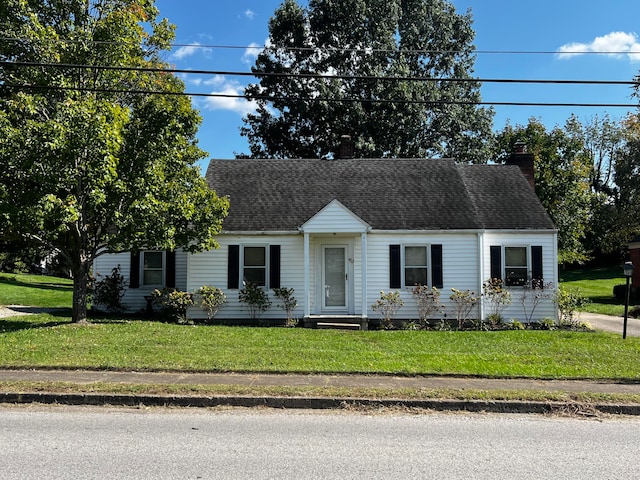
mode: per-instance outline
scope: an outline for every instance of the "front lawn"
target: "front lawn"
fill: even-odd
[[[640,338],[629,338],[625,341],[615,334],[559,331],[440,332],[436,331],[354,331],[178,325],[144,321],[112,320],[81,326],[71,324],[69,318],[44,314],[0,319],[0,367],[107,369],[133,370],[340,373],[375,373],[409,375],[466,375],[496,377],[571,378],[640,380]]]
[[[624,303],[613,296],[613,289],[615,285],[625,284],[625,277],[623,276],[621,264],[615,266],[596,268],[589,268],[565,270],[560,270],[559,274],[560,282],[565,288],[573,290],[579,289],[582,295],[590,299],[592,302],[582,309],[589,312],[618,316],[622,316],[624,312]],[[637,301],[631,300],[631,306],[636,305]]]
[[[0,273],[0,305],[18,305],[44,307],[44,308],[71,307],[72,303],[72,290],[73,282],[68,279],[38,275],[14,274]]]

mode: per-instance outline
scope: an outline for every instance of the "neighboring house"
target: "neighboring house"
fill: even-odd
[[[503,313],[504,318],[525,320],[520,298],[524,285],[539,278],[557,285],[557,231],[532,189],[533,157],[521,151],[512,156],[513,163],[523,162],[522,169],[515,165],[460,165],[445,159],[268,159],[211,160],[206,176],[208,183],[221,196],[230,196],[230,211],[218,240],[221,248],[192,255],[149,251],[135,257],[128,254],[102,256],[96,262],[95,270],[108,273],[115,264],[120,264],[124,275],[132,279],[124,301],[133,310],[145,307],[144,297],[154,288],[168,286],[193,291],[203,285],[214,285],[223,289],[229,302],[218,312],[218,319],[247,319],[248,312],[238,300],[238,293],[246,280],[268,289],[274,304],[263,316],[264,320],[285,318],[270,289],[277,287],[293,288],[299,304],[294,316],[310,323],[346,316],[366,324],[368,318],[377,318],[371,307],[382,291],[399,290],[405,304],[398,313],[398,319],[417,319],[417,310],[410,289],[418,283],[439,288],[448,318],[455,318],[449,297],[452,289],[480,291],[484,280],[501,277],[513,294],[513,302]],[[538,305],[533,318],[556,317],[554,304],[549,298]],[[487,313],[481,303],[471,315],[485,318]],[[189,313],[193,318],[205,318],[205,313],[195,309]]]

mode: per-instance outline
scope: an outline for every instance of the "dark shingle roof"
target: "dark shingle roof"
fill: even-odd
[[[518,167],[490,165],[458,165],[451,160],[435,159],[347,159],[327,160],[305,159],[235,159],[237,160],[211,160],[206,176],[208,183],[220,196],[229,195],[231,207],[223,228],[228,231],[291,231],[297,229],[335,198],[375,229],[382,230],[525,229],[554,229],[554,226]]]

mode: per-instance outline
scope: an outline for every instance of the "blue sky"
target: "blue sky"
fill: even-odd
[[[506,0],[452,0],[459,13],[471,9],[476,35],[475,46],[478,51],[474,75],[480,78],[532,79],[609,80],[631,81],[640,72],[640,0],[540,0],[533,2]],[[230,72],[249,71],[255,57],[256,47],[263,45],[268,37],[268,21],[282,1],[275,0],[156,0],[161,15],[176,25],[176,46],[166,60],[177,68],[209,70]],[[627,85],[574,85],[500,84],[485,83],[482,88],[482,100],[498,102],[541,102],[626,104],[639,103],[631,98],[632,89]],[[204,120],[198,135],[200,146],[209,153],[209,158],[233,158],[235,152],[248,152],[247,142],[239,133],[243,117],[253,106],[241,99],[193,97],[194,106],[200,110]],[[586,122],[595,115],[609,114],[613,118],[619,118],[636,109],[576,107],[497,106],[493,126],[498,131],[508,124],[526,124],[530,117],[538,118],[549,128],[563,124],[573,112]],[[251,78],[226,75],[211,76],[190,74],[184,76],[187,92],[240,94]],[[482,53],[482,51],[519,52],[557,52],[553,53]],[[592,52],[621,52],[616,54],[597,54]],[[231,46],[240,48],[216,48],[220,46]],[[565,52],[580,52],[570,55]]]

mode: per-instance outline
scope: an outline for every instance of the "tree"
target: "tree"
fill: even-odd
[[[150,248],[196,251],[216,247],[214,235],[219,231],[229,203],[209,189],[195,162],[205,155],[198,147],[195,136],[201,119],[184,93],[184,85],[177,77],[156,71],[132,68],[166,68],[160,56],[173,39],[173,27],[165,19],[160,21],[153,0],[82,0],[48,1],[4,0],[0,6],[0,105],[0,156],[3,167],[0,172],[0,215],[5,229],[39,241],[61,255],[70,267],[74,280],[72,321],[86,322],[88,277],[93,260],[102,253]],[[153,90],[162,94],[140,93]]]
[[[589,252],[585,249],[584,241],[591,217],[591,190],[590,177],[592,169],[592,159],[588,154],[578,133],[579,125],[576,118],[572,117],[567,122],[564,129],[557,127],[548,132],[543,124],[537,119],[530,119],[527,126],[507,126],[497,134],[498,149],[496,156],[498,161],[504,160],[512,153],[515,142],[519,140],[526,142],[528,152],[534,154],[535,180],[535,189],[537,195],[558,229],[558,257],[561,264],[581,263],[589,259]]]
[[[257,112],[246,115],[241,132],[249,141],[251,157],[300,158],[323,158],[332,156],[342,135],[350,134],[355,142],[354,154],[359,157],[417,157],[448,156],[467,161],[486,162],[494,111],[476,106],[480,98],[480,83],[472,77],[475,59],[471,13],[459,14],[448,0],[310,0],[308,8],[303,8],[294,0],[285,0],[270,20],[268,45],[257,58],[253,71],[260,81],[248,86],[245,93],[258,103]]]

